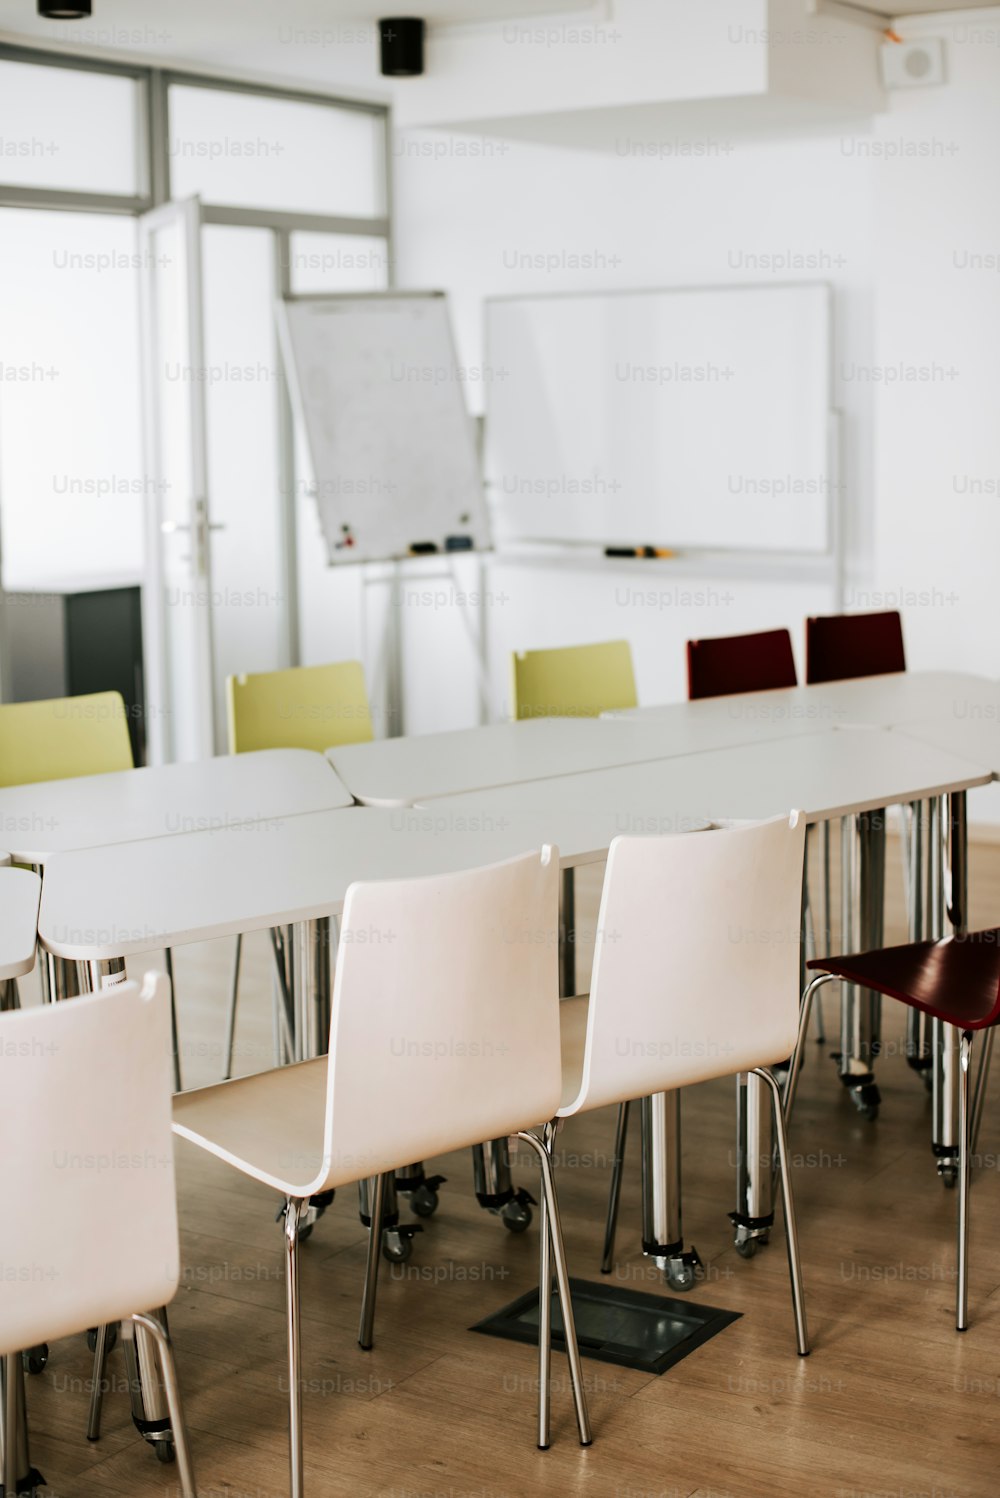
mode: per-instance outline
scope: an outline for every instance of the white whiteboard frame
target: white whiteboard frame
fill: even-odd
[[[275,300],[275,316],[280,354],[288,386],[293,416],[304,434],[306,447],[313,462],[304,400],[288,316],[289,308],[294,305],[335,301],[411,301],[422,299],[447,302],[447,292],[440,290],[412,290],[386,288],[345,292],[282,293]],[[441,557],[491,554],[495,548],[489,503],[483,479],[482,461],[478,451],[476,419],[466,404],[466,414],[475,467],[478,471],[488,543],[452,553],[442,549],[426,554]],[[413,559],[417,554],[407,551],[384,556],[348,555],[335,559],[329,549],[329,540],[321,523],[328,549],[327,566],[334,567],[404,563]],[[449,313],[447,324],[449,342],[457,364],[457,346]]]
[[[844,530],[842,502],[843,432],[841,413],[833,403],[835,360],[834,285],[827,281],[766,281],[556,292],[508,293],[483,299],[483,360],[488,368],[492,362],[489,341],[489,308],[504,303],[683,295],[702,292],[819,289],[827,292],[827,487],[825,513],[827,545],[823,550],[801,551],[764,550],[747,546],[726,548],[678,548],[672,558],[662,560],[607,558],[602,545],[589,540],[518,538],[504,538],[502,549],[503,559],[573,564],[598,559],[609,566],[639,567],[647,577],[651,568],[664,568],[689,575],[726,575],[796,580],[813,577],[832,586],[837,609],[842,605],[844,581]],[[493,520],[499,510],[494,485],[486,471],[491,390],[487,382],[484,419],[487,430],[483,445],[484,487]]]

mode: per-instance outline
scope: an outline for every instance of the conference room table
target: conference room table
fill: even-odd
[[[577,864],[603,860],[614,836],[622,832],[682,832],[721,819],[755,819],[799,807],[810,820],[859,814],[893,800],[947,796],[964,810],[964,790],[989,779],[989,772],[939,750],[874,729],[818,731],[602,770],[585,770],[405,807],[356,807],[130,843],[63,854],[50,860],[42,900],[39,933],[48,953],[88,965],[90,984],[98,987],[126,958],[145,950],[280,925],[295,926],[298,943],[294,1003],[296,1056],[316,1055],[329,1022],[329,940],[323,923],[340,912],[348,885],[355,879],[395,877],[468,868],[547,841],[558,845],[565,877]],[[548,720],[427,737],[438,742],[439,752],[428,755],[421,739],[390,741],[420,764],[408,784],[429,783],[432,772],[491,779],[553,762],[554,745],[580,739],[573,765],[593,761],[596,735],[617,724]],[[669,1107],[659,1121],[652,1179],[677,1175]],[[683,1284],[689,1272],[677,1236],[660,1232],[647,1238],[670,1273]],[[441,739],[455,744],[451,762],[439,747]],[[670,1190],[655,1193],[659,1201],[671,1201]],[[571,978],[564,978],[564,992],[576,991]],[[572,963],[573,942],[563,943]]]

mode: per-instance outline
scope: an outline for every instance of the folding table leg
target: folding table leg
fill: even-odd
[[[29,1450],[22,1361],[21,1354],[17,1352],[0,1356],[0,1478],[0,1494],[11,1495],[33,1492],[36,1486],[44,1486],[44,1478],[31,1466]]]
[[[683,1291],[692,1287],[700,1261],[695,1249],[684,1252],[681,1213],[680,1091],[674,1090],[643,1098],[641,1104],[641,1141],[643,1216],[642,1246],[644,1254],[653,1258],[658,1268],[666,1273],[668,1283],[674,1290]]]
[[[842,818],[842,935],[840,944],[844,952],[858,952],[882,945],[884,905],[885,812],[880,809]],[[873,1070],[879,1042],[881,1004],[877,995],[854,984],[842,984],[841,1025],[841,1047],[838,1059],[839,1075],[858,1111],[870,1119],[877,1117],[880,1098]]]
[[[931,850],[932,861],[936,864],[937,928],[928,934],[935,936],[943,935],[945,921],[954,935],[963,935],[967,928],[967,900],[968,882],[967,857],[966,794],[960,792],[936,799],[937,814],[933,824],[935,835]],[[950,1188],[960,1181],[961,1136],[960,1099],[962,1076],[961,1036],[955,1028],[936,1020],[932,1024],[933,1063],[932,1103],[933,1121],[932,1147],[939,1176]]]
[[[941,932],[932,909],[933,895],[928,872],[934,860],[928,859],[930,810],[931,803],[920,801],[911,804],[906,829],[909,843],[907,861],[909,871],[908,894],[908,938],[914,942],[924,940],[932,929]],[[909,1066],[922,1077],[927,1088],[931,1088],[933,1067],[930,1017],[922,1012],[908,1007],[906,1018],[906,1057]]]
[[[752,1258],[759,1246],[768,1244],[774,1219],[774,1159],[775,1145],[773,1111],[768,1086],[761,1077],[752,1073],[740,1073],[737,1078],[737,1207],[729,1215],[735,1229],[734,1245],[742,1258]]]

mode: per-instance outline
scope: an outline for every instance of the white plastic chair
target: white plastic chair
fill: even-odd
[[[609,853],[598,922],[590,994],[566,1000],[560,1006],[564,1077],[560,1118],[736,1073],[751,1072],[768,1084],[774,1112],[798,1351],[804,1357],[809,1351],[781,1094],[768,1067],[788,1058],[798,1034],[799,940],[805,825],[795,811],[790,816],[696,835],[615,838]],[[612,1187],[612,1211],[617,1201],[617,1178]]]
[[[0,1015],[0,1137],[10,1142],[0,1166],[4,1199],[18,1208],[0,1213],[0,1262],[8,1272],[0,1280],[0,1352],[7,1361],[4,1492],[17,1492],[15,1438],[21,1349],[129,1319],[144,1328],[158,1351],[184,1498],[195,1498],[196,1491],[170,1340],[164,1323],[152,1311],[165,1306],[175,1295],[180,1273],[171,1125],[172,1055],[169,983],[163,974],[147,974],[141,990],[135,982],[59,1004]],[[94,1086],[94,1079],[105,1075],[110,1054],[126,1058],[115,1069],[114,1086]]]
[[[547,848],[460,874],[352,885],[346,896],[333,994],[329,1056],[177,1096],[173,1105],[176,1132],[285,1196],[291,1491],[294,1498],[303,1494],[298,1252],[300,1217],[312,1195],[364,1178],[374,1178],[367,1270],[359,1343],[370,1348],[386,1176],[405,1163],[515,1133],[540,1159],[543,1191],[540,1238],[542,1307],[551,1307],[550,1242],[561,1304],[580,1441],[589,1445],[590,1433],[550,1159],[533,1126],[552,1119],[559,1105],[561,1077],[557,974],[558,855]],[[538,1445],[549,1446],[549,1343],[540,1336]]]

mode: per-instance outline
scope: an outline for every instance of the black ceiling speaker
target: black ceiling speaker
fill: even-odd
[[[382,75],[390,77],[409,77],[422,75],[424,68],[424,45],[425,23],[423,19],[407,18],[387,18],[379,21]]]
[[[89,17],[92,13],[92,0],[76,0],[76,3],[67,3],[67,0],[38,0],[38,12],[41,17],[58,20],[71,20]]]

